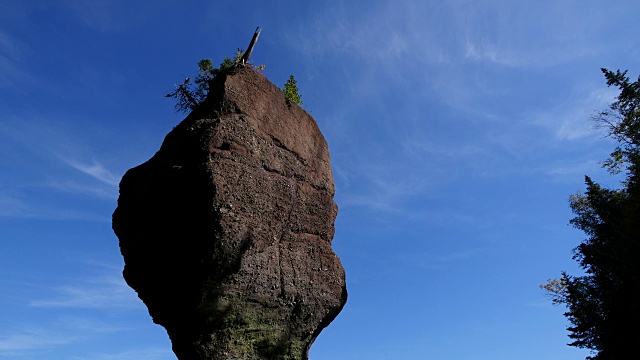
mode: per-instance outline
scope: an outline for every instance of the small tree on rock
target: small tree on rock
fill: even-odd
[[[225,58],[218,68],[213,67],[211,59],[204,59],[197,63],[199,71],[195,79],[195,84],[191,84],[191,79],[187,76],[181,84],[176,85],[174,91],[166,94],[165,97],[177,99],[175,107],[178,111],[188,112],[193,110],[206,99],[209,89],[210,82],[218,75],[227,72],[237,65],[249,66],[260,71],[264,70],[264,65],[257,67],[252,66],[248,61],[261,32],[261,28],[257,27],[251,40],[247,51],[245,53],[242,49],[238,49],[234,59],[229,58]]]
[[[298,91],[297,83],[293,75],[290,75],[289,80],[285,83],[284,88],[284,92],[285,98],[289,101],[298,105],[302,105],[303,103],[300,95]]]
[[[225,58],[218,68],[214,68],[211,59],[203,59],[198,62],[198,72],[193,85],[190,78],[186,77],[183,83],[176,85],[174,91],[166,94],[165,97],[176,99],[175,109],[182,112],[188,112],[192,110],[205,100],[209,90],[209,84],[217,75],[227,72],[237,63],[239,56],[237,55],[235,59]],[[237,53],[242,54],[239,48]]]

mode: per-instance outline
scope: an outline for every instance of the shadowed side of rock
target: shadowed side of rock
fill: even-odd
[[[178,359],[307,359],[309,348],[322,329],[335,318],[346,302],[344,269],[331,247],[337,207],[333,199],[334,187],[327,144],[313,119],[297,105],[288,104],[281,90],[251,69],[241,68],[213,80],[208,99],[167,135],[161,148],[149,161],[127,172],[121,181],[118,205],[113,217],[113,224],[125,261],[124,277],[147,306],[154,322],[166,327]]]

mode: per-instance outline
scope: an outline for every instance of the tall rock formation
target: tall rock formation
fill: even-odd
[[[125,261],[124,278],[147,306],[154,322],[165,327],[171,339],[174,351],[180,360],[225,359],[307,359],[310,346],[319,334],[341,311],[347,298],[344,269],[331,247],[337,208],[333,199],[334,187],[327,144],[313,118],[301,108],[286,101],[282,91],[252,69],[241,67],[213,79],[207,99],[167,135],[159,151],[147,162],[129,170],[121,180],[118,206],[113,215],[113,228],[120,241],[120,248]]]

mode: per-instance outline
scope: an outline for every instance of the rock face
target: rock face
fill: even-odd
[[[118,206],[113,215],[113,225],[125,261],[124,278],[147,306],[154,322],[165,327],[171,339],[174,351],[180,360],[217,359],[307,359],[310,346],[319,334],[341,311],[347,297],[344,269],[331,247],[337,208],[333,199],[334,187],[327,144],[312,117],[296,105],[287,103],[281,90],[250,68],[238,68],[213,80],[207,100],[167,135],[159,151],[147,162],[129,170],[121,180]]]

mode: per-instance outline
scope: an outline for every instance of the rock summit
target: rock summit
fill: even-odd
[[[166,328],[179,360],[229,359],[307,359],[310,346],[319,334],[341,311],[347,299],[344,268],[331,247],[337,210],[328,146],[314,119],[300,107],[287,101],[282,91],[250,67],[238,67],[213,79],[207,99],[168,134],[158,152],[146,162],[127,171],[121,181],[118,206],[113,215],[113,225],[125,263],[123,277],[146,305],[154,322]]]

